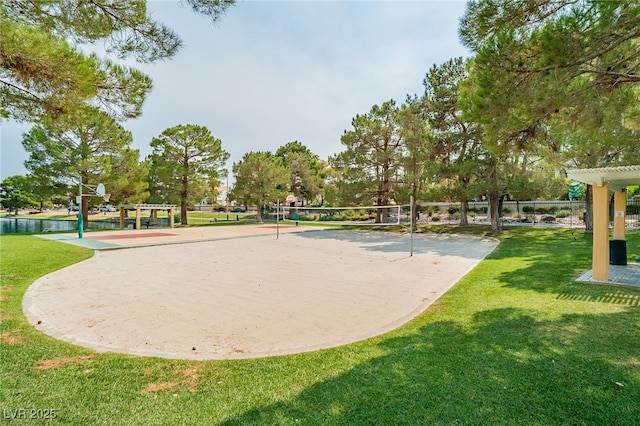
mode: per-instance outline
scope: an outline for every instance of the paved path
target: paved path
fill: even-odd
[[[414,257],[409,257],[409,235],[367,231],[325,230],[299,233],[295,229],[276,238],[272,228],[267,235],[251,235],[243,238],[223,237],[202,241],[97,251],[93,258],[40,278],[27,290],[23,308],[29,321],[42,331],[54,337],[96,350],[185,359],[218,359],[258,357],[309,351],[341,345],[380,334],[398,327],[423,311],[496,247],[494,239],[455,235],[416,234],[414,241]],[[109,244],[139,243],[152,244],[146,238],[162,238],[148,236],[133,238],[110,238]]]

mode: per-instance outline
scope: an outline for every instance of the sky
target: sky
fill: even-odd
[[[369,112],[372,107],[392,99],[401,105],[408,95],[423,94],[422,81],[430,68],[458,56],[468,57],[470,52],[460,44],[458,34],[459,20],[466,8],[463,0],[381,1],[254,1],[239,0],[217,24],[172,1],[149,1],[148,6],[154,18],[168,25],[183,39],[184,46],[171,60],[133,66],[152,77],[154,88],[145,101],[142,117],[121,123],[133,136],[132,147],[140,150],[141,160],[151,153],[150,141],[168,128],[181,124],[194,124],[207,127],[230,155],[227,168],[240,161],[244,154],[253,151],[275,151],[284,144],[298,140],[323,159],[343,151],[340,139],[345,130],[350,130],[352,117]],[[4,120],[0,132],[1,150],[0,179],[27,172],[22,164],[28,157],[21,144],[22,134],[31,128],[30,124]]]

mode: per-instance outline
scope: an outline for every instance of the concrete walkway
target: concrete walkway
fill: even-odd
[[[593,270],[589,270],[579,277],[576,281],[583,282],[589,282],[597,284],[623,285],[640,288],[640,263],[629,263],[626,265],[609,265],[609,281],[599,281],[592,278]]]
[[[115,237],[119,233],[100,233],[102,240],[86,239],[117,246],[120,250],[98,250],[93,258],[40,278],[29,288],[24,299],[24,311],[30,323],[40,330],[56,338],[100,351],[111,351],[146,356],[187,359],[213,359],[246,358],[303,352],[336,346],[378,335],[402,325],[423,311],[497,246],[494,239],[455,235],[417,234],[414,240],[414,257],[409,257],[409,235],[369,231],[324,230],[311,232],[303,227],[283,228],[277,240],[273,228],[211,227],[195,229],[201,234],[210,232],[218,234],[198,237],[184,233],[165,236],[135,231],[139,237]],[[156,233],[173,233],[179,230],[149,230]],[[267,231],[267,235],[250,235]],[[184,244],[167,244],[168,240]]]

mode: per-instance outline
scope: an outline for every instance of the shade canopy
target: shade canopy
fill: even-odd
[[[618,190],[631,185],[640,185],[640,165],[634,165],[630,166],[607,167],[601,168],[577,169],[567,170],[567,177],[572,180],[592,185],[595,184],[600,186],[605,182],[609,182],[610,188],[614,190]]]

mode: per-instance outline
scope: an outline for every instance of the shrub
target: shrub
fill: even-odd
[[[534,213],[535,210],[533,206],[523,206],[522,210],[524,214],[525,213],[530,214],[530,213]]]
[[[438,207],[432,206],[427,206],[426,210],[426,214],[427,212],[428,216],[432,216],[435,214],[439,213],[439,211]]]
[[[440,221],[440,217],[439,215],[435,215],[431,217],[431,220],[434,222],[438,222]]]
[[[486,214],[488,210],[488,207],[484,206],[486,207],[474,207],[470,209],[469,208],[469,212]]]
[[[324,216],[321,216],[319,220],[322,221],[342,221],[346,220],[346,217],[343,215],[328,215]]]
[[[556,217],[559,218],[565,218],[571,216],[571,211],[568,209],[561,209],[556,212]]]

